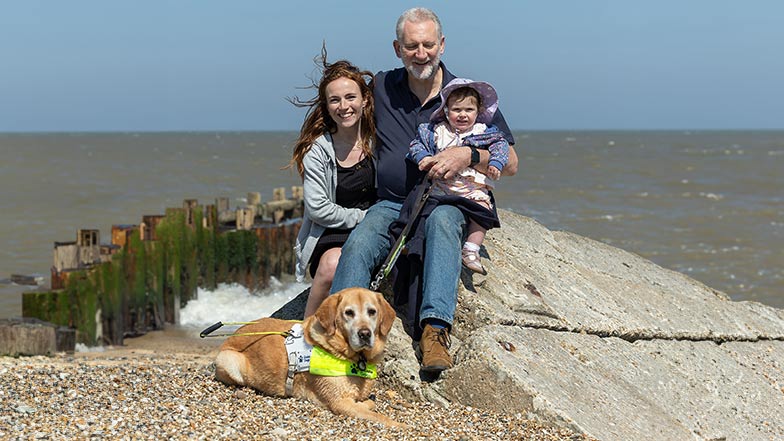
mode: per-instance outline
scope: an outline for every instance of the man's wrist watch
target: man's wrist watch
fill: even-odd
[[[470,166],[472,167],[480,162],[480,156],[479,151],[475,148],[477,147],[470,146],[471,151]]]

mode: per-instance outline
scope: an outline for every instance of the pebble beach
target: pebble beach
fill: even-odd
[[[576,440],[589,439],[564,429],[553,428],[525,419],[523,415],[501,415],[453,403],[446,408],[430,403],[409,402],[379,381],[375,388],[377,410],[410,427],[402,429],[391,429],[375,423],[338,415],[306,401],[268,397],[247,388],[229,387],[215,380],[212,361],[222,340],[194,338],[181,331],[155,331],[141,337],[125,339],[125,345],[94,352],[61,353],[50,356],[18,357],[0,357],[0,439],[156,439],[365,440]]]

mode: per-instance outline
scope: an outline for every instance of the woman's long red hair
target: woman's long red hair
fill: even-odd
[[[302,101],[295,97],[288,100],[297,107],[305,107],[309,109],[302,125],[299,136],[294,146],[291,162],[284,168],[291,168],[295,167],[300,177],[304,177],[303,159],[317,138],[326,133],[334,134],[337,130],[337,125],[328,114],[327,106],[326,87],[329,83],[337,79],[345,77],[357,83],[360,89],[364,104],[359,123],[361,147],[365,156],[372,157],[372,141],[375,136],[374,107],[372,88],[372,82],[373,76],[371,72],[362,70],[345,60],[328,63],[326,50],[323,46],[321,55],[314,60],[322,71],[322,75],[318,84],[314,81],[310,88],[317,89],[318,93],[316,97],[306,101]]]

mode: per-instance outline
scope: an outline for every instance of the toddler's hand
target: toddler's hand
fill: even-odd
[[[495,180],[499,179],[501,176],[501,172],[499,169],[494,166],[489,166],[487,169],[487,176]]]
[[[436,161],[434,157],[432,156],[426,156],[419,162],[418,167],[420,171],[426,171],[430,169],[435,163]]]

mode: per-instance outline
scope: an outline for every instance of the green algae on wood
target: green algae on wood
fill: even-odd
[[[49,292],[24,293],[23,298],[23,315],[78,329],[77,341],[88,345],[121,344],[123,337],[137,335],[163,327],[165,322],[176,324],[179,320],[179,311],[188,301],[196,298],[197,288],[215,289],[220,283],[239,283],[254,291],[268,286],[270,277],[293,273],[295,264],[293,247],[300,220],[253,225],[249,231],[220,227],[215,204],[204,208],[186,200],[187,209],[166,209],[166,216],[145,216],[146,224],[139,228],[122,227],[124,237],[121,248],[107,260],[57,275],[63,289]],[[146,237],[141,237],[142,228]]]

